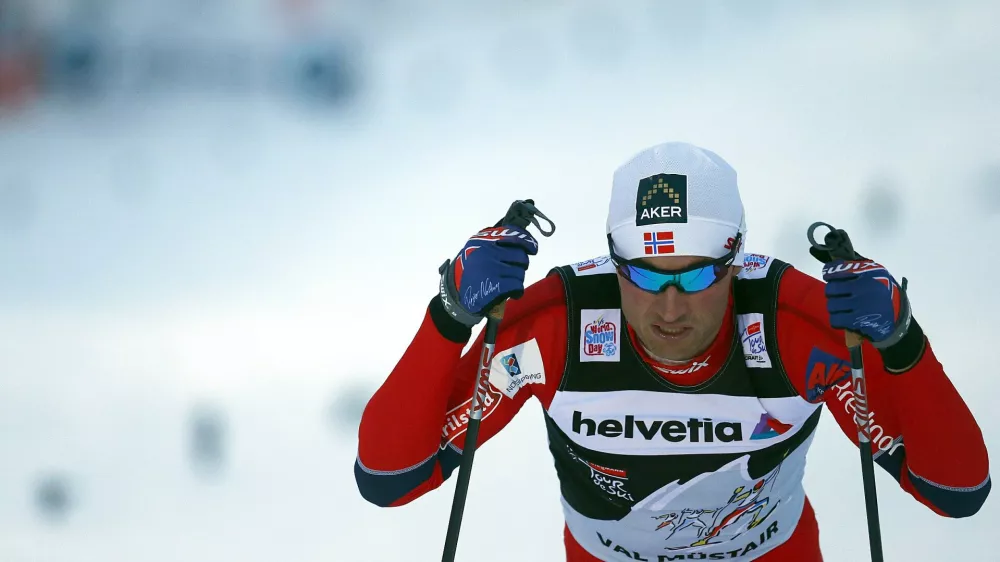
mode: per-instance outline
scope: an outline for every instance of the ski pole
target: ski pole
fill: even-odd
[[[867,390],[864,372],[861,335],[851,330],[845,330],[845,340],[850,355],[852,382],[855,410],[855,421],[858,431],[858,439],[861,458],[863,484],[865,497],[871,557],[873,562],[884,562],[883,557],[874,470],[873,454],[870,435],[870,416],[867,399]],[[827,252],[832,259],[856,260],[861,258],[855,251],[847,233],[823,222],[816,222],[809,227],[807,235],[810,244],[818,250]],[[814,233],[819,226],[826,226],[831,230],[825,235],[824,245],[815,242]]]
[[[489,382],[489,377],[498,329],[504,314],[506,299],[493,307],[488,313],[483,343],[472,400],[468,425],[465,438],[458,478],[449,521],[442,562],[454,562],[459,534],[464,513],[472,466],[476,449],[479,430]],[[531,199],[514,201],[505,216],[496,226],[509,225],[525,228],[530,224],[534,224],[545,237],[551,236],[555,230],[555,224],[538,210]],[[535,215],[547,221],[551,228],[548,232],[542,229]]]

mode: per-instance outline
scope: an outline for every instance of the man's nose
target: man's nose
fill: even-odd
[[[675,322],[684,318],[688,313],[685,295],[674,286],[670,286],[662,293],[657,298],[655,306],[660,317],[667,322]]]

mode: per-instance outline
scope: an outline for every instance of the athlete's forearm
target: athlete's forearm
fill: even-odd
[[[914,489],[936,506],[944,514],[952,516],[965,516],[974,514],[981,507],[989,492],[989,466],[988,455],[981,430],[969,408],[945,373],[944,369],[928,345],[918,363],[904,374],[889,377],[888,384],[905,443],[907,476]]]
[[[359,458],[367,468],[383,471],[402,470],[424,461],[437,450],[441,439],[442,423],[456,380],[454,372],[460,360],[464,342],[460,343],[461,333],[442,334],[432,319],[436,303],[432,302],[415,337],[383,384],[372,397],[365,408],[359,430]],[[470,329],[465,338],[472,334]]]

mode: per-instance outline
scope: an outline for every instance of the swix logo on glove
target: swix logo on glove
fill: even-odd
[[[515,238],[525,240],[535,248],[537,248],[537,242],[530,233],[504,227],[495,227],[482,230],[469,240],[478,240],[490,242],[497,242],[507,238]]]
[[[859,274],[877,270],[885,270],[883,266],[871,260],[853,260],[849,261],[842,261],[832,262],[821,270],[824,278],[840,274],[844,275]]]

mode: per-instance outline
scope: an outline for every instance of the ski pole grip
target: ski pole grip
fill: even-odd
[[[845,330],[845,341],[848,348],[857,347],[861,347],[863,339],[861,335],[856,332],[848,330]]]
[[[500,322],[504,316],[506,303],[507,303],[506,298],[504,300],[492,307],[488,313],[488,318],[497,322]]]
[[[828,252],[830,258],[848,260],[858,259],[858,255],[855,251],[852,243],[846,231],[836,228],[826,222],[815,222],[808,229],[807,236],[810,244],[818,250]],[[848,348],[859,348],[862,344],[863,338],[859,333],[849,330],[845,330],[845,342]],[[829,232],[825,235],[823,244],[817,243],[814,233],[821,226],[829,227]]]

